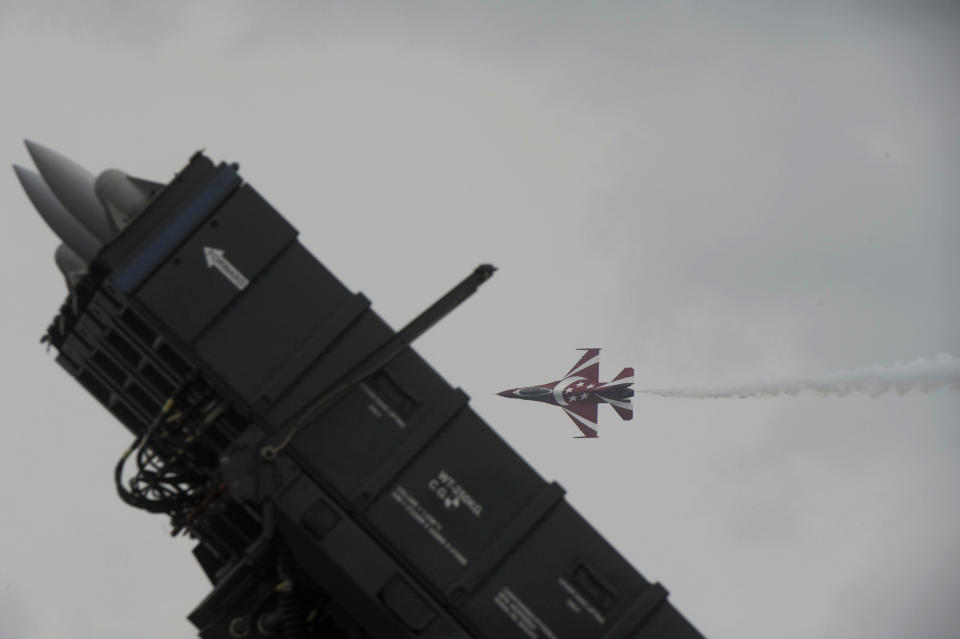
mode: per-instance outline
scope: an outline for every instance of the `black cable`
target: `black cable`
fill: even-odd
[[[198,471],[200,460],[190,449],[190,445],[194,440],[182,423],[184,415],[180,413],[174,415],[175,419],[167,417],[174,405],[174,398],[182,393],[181,389],[166,401],[161,409],[144,431],[123,454],[116,464],[114,475],[117,491],[122,500],[129,505],[155,513],[168,513],[174,516],[181,511],[196,504],[200,500],[196,490],[209,479]],[[137,473],[130,479],[130,489],[123,485],[123,472],[127,459],[136,450]]]

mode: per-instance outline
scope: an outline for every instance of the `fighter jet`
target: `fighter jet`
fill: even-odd
[[[634,371],[632,367],[625,368],[610,382],[599,382],[599,348],[581,348],[585,353],[561,380],[538,385],[508,389],[500,392],[500,396],[541,402],[561,407],[583,434],[577,438],[597,438],[597,407],[601,402],[609,404],[623,420],[631,420],[633,416],[631,399],[635,393],[632,388]]]

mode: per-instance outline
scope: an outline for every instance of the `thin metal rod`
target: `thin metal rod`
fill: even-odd
[[[261,454],[265,459],[272,460],[292,439],[301,426],[311,417],[346,391],[385,366],[405,348],[473,294],[497,269],[489,264],[482,264],[452,289],[344,375],[316,400],[303,410],[298,418],[281,441],[277,444],[264,446],[261,450]]]

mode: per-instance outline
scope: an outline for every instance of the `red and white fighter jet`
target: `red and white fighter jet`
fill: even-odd
[[[561,407],[583,434],[576,438],[597,438],[597,408],[600,403],[608,403],[623,420],[631,420],[633,416],[631,399],[635,393],[632,388],[634,371],[632,367],[625,368],[610,382],[599,382],[599,348],[587,348],[580,359],[561,380],[538,385],[510,389],[500,392],[500,396],[541,402]]]

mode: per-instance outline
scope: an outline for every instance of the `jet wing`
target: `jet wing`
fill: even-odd
[[[565,376],[565,378],[576,376],[585,378],[587,384],[598,385],[599,373],[599,348],[590,348],[586,349],[578,349],[586,352],[580,359],[570,370]]]
[[[563,409],[584,435],[576,437],[578,438],[598,438],[597,425],[597,410],[598,404],[594,403],[575,404],[563,407]]]

